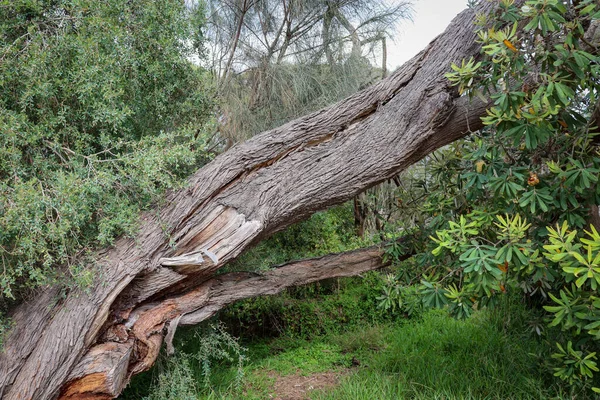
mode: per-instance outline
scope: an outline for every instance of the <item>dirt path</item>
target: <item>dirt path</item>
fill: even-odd
[[[348,372],[346,369],[341,371],[332,371],[304,376],[297,374],[282,376],[273,372],[272,378],[275,378],[274,389],[274,394],[271,398],[277,400],[305,400],[310,398],[310,393],[314,390],[320,390],[334,387],[338,385],[340,378]]]

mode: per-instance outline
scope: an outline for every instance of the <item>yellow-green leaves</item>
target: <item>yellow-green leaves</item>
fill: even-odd
[[[450,81],[453,86],[458,86],[459,94],[469,93],[473,87],[474,82],[474,78],[479,68],[481,67],[482,63],[480,62],[475,63],[474,59],[472,58],[468,61],[463,60],[460,66],[453,63],[451,66],[454,72],[448,73],[444,76]]]
[[[568,281],[574,280],[578,289],[587,284],[592,290],[596,290],[600,284],[600,236],[593,225],[589,231],[585,231],[588,237],[579,239],[579,244],[575,240],[578,231],[574,230],[569,233],[567,224],[565,221],[561,226],[557,226],[557,229],[548,228],[549,238],[550,244],[544,246],[545,252],[544,254],[548,260],[558,263],[567,276]]]
[[[436,237],[429,237],[439,246],[431,252],[435,255],[439,255],[444,248],[448,249],[453,253],[460,251],[463,246],[465,246],[467,239],[478,234],[477,221],[473,221],[467,222],[466,216],[461,215],[458,222],[448,221],[449,229],[436,232]]]

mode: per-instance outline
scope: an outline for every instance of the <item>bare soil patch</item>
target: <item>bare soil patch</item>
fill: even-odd
[[[341,371],[331,371],[304,376],[297,374],[283,376],[273,373],[272,377],[275,378],[273,399],[278,400],[303,400],[310,399],[310,391],[332,388],[339,384],[339,379],[349,371],[343,370]]]

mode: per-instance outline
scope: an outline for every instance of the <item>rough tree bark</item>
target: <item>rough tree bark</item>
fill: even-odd
[[[18,308],[12,315],[14,325],[0,357],[0,399],[96,398],[112,398],[118,394],[131,376],[150,367],[158,354],[166,327],[196,321],[209,314],[219,287],[228,287],[230,278],[214,276],[220,268],[254,243],[321,209],[347,200],[366,189],[394,176],[429,153],[479,128],[486,104],[478,102],[470,103],[449,87],[444,75],[450,64],[480,54],[473,30],[474,11],[466,10],[455,18],[444,34],[433,40],[424,50],[386,79],[334,105],[257,136],[221,155],[190,178],[188,188],[171,195],[162,211],[143,215],[140,233],[134,238],[122,238],[111,248],[98,253],[95,268],[98,272],[94,288],[61,293],[59,288],[49,288]],[[252,293],[269,292],[268,283],[248,276],[245,284]],[[290,269],[300,277],[294,282],[304,282],[315,272],[302,264]],[[483,1],[478,12],[489,12],[493,4]],[[323,270],[321,278],[330,276]]]

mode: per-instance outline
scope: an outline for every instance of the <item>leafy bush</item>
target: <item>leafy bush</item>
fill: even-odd
[[[196,382],[193,371],[190,365],[190,357],[185,355],[179,355],[168,360],[168,365],[158,377],[157,382],[153,385],[149,396],[142,398],[145,400],[153,400],[192,399],[197,397],[197,391]]]
[[[593,53],[593,44],[583,37],[586,28],[600,13],[597,2],[587,0],[568,6],[558,0],[530,0],[519,8],[510,0],[501,0],[493,17],[479,16],[478,36],[484,53],[480,60],[465,60],[446,75],[461,95],[475,97],[490,96],[494,103],[483,119],[485,129],[431,157],[428,200],[422,207],[422,212],[432,214],[425,229],[434,231],[428,246],[419,248],[422,271],[415,271],[405,264],[411,284],[395,277],[388,281],[381,299],[383,308],[405,307],[403,299],[409,286],[421,296],[421,305],[425,307],[447,307],[454,316],[464,318],[483,307],[497,305],[506,293],[521,293],[530,304],[546,311],[546,324],[536,324],[534,331],[560,343],[552,359],[554,375],[567,382],[574,391],[598,385],[596,358],[599,342],[600,302],[596,299],[600,274],[600,236],[590,222],[590,210],[600,203],[598,176],[600,165],[597,147],[598,119],[595,113],[598,101],[600,59]],[[524,27],[523,33],[517,34],[518,24]]]
[[[0,4],[0,164],[0,256],[3,267],[0,273],[0,290],[3,302],[16,297],[25,290],[47,284],[63,274],[89,282],[90,274],[80,256],[92,247],[110,245],[118,235],[135,233],[138,214],[167,189],[181,184],[181,179],[207,160],[205,126],[210,117],[211,103],[205,72],[191,64],[189,57],[201,50],[202,9],[189,9],[180,1],[70,1],[2,0]]]
[[[131,383],[122,393],[123,398],[156,400],[171,399],[188,399],[197,398],[200,393],[213,393],[213,384],[220,385],[226,385],[232,392],[237,393],[241,387],[242,380],[245,372],[244,368],[247,361],[247,349],[241,346],[238,339],[232,336],[222,323],[210,323],[191,329],[181,329],[176,337],[177,351],[175,356],[161,355],[151,370],[144,374],[134,376]],[[223,369],[228,370],[228,374],[221,374]]]
[[[220,323],[215,325],[210,325],[209,329],[199,330],[195,332],[195,336],[197,349],[193,357],[197,358],[200,364],[203,377],[203,382],[205,387],[210,387],[211,369],[215,361],[226,361],[230,363],[235,363],[237,370],[234,383],[236,388],[240,388],[243,375],[243,368],[246,357],[245,355],[246,349],[240,346],[236,338],[232,337],[226,330],[224,325]]]

